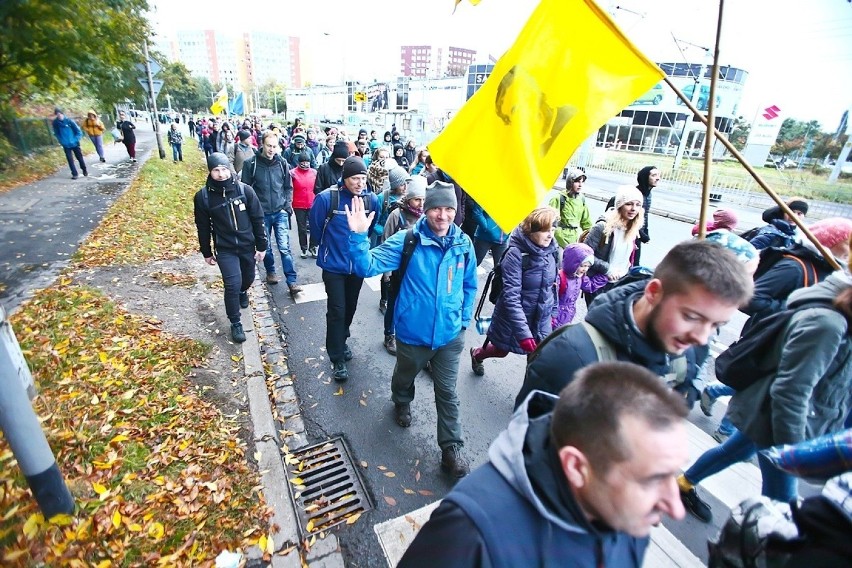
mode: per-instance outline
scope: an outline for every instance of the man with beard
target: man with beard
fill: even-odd
[[[581,370],[558,397],[540,392],[532,393],[489,449],[487,462],[458,484],[446,497],[424,525],[398,564],[399,568],[439,567],[443,568],[557,566],[640,567],[643,563],[652,527],[668,516],[676,520],[683,518],[684,509],[678,498],[675,477],[690,456],[685,421],[687,410],[682,401],[663,386],[654,374],[631,363],[598,363]]]
[[[516,409],[534,389],[556,394],[565,386],[576,371],[595,362],[617,360],[635,363],[659,375],[671,383],[677,382],[676,388],[692,403],[697,397],[696,376],[708,353],[707,343],[712,334],[729,320],[739,307],[747,303],[753,292],[752,279],[734,253],[716,243],[704,240],[681,243],[672,248],[657,267],[651,279],[621,285],[598,297],[591,306],[584,322],[561,327],[548,337],[529,358],[524,383],[515,401]]]

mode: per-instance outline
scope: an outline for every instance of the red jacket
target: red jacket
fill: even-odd
[[[290,169],[293,185],[293,194],[292,207],[298,209],[310,209],[314,199],[314,195],[313,191],[317,174],[317,170],[310,168],[306,170],[297,167]]]

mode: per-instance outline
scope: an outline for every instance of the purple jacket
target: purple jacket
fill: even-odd
[[[520,348],[520,341],[529,337],[541,342],[552,330],[551,321],[556,309],[556,295],[557,265],[553,253],[558,249],[554,239],[547,248],[539,247],[517,228],[509,236],[509,246],[501,264],[504,284],[502,293],[495,306],[487,336],[490,342],[500,349],[520,354],[526,353]]]
[[[608,277],[604,274],[585,275],[579,278],[573,276],[586,259],[591,263],[594,261],[594,253],[590,246],[580,243],[574,243],[566,246],[563,252],[562,261],[562,269],[559,274],[558,305],[558,311],[552,322],[553,329],[572,322],[576,314],[576,302],[581,292],[594,293],[608,283]]]

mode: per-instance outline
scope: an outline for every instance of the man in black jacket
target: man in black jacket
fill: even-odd
[[[663,377],[685,396],[691,405],[698,398],[697,373],[708,354],[707,344],[711,335],[728,321],[752,295],[753,283],[744,266],[731,251],[716,243],[705,241],[687,241],[672,248],[657,267],[652,278],[619,286],[598,297],[591,306],[584,322],[562,327],[550,335],[529,358],[524,383],[515,401],[516,409],[533,389],[556,394],[563,388],[577,370],[598,361],[617,360],[636,363]]]
[[[334,145],[330,159],[318,167],[314,190],[314,194],[318,194],[328,188],[336,185],[341,178],[344,162],[349,155],[348,144],[344,141],[339,141]]]
[[[248,290],[255,278],[255,264],[262,259],[267,247],[267,240],[263,222],[263,210],[253,189],[232,178],[228,157],[221,153],[213,153],[207,159],[209,173],[205,186],[194,195],[194,216],[197,229],[200,251],[209,265],[218,265],[222,275],[224,286],[224,300],[227,315],[231,323],[231,337],[237,344],[247,340],[240,321],[240,308],[248,307]]]
[[[242,182],[252,186],[261,202],[264,213],[264,223],[269,244],[264,259],[264,265],[266,272],[266,281],[271,284],[280,283],[280,278],[276,273],[272,242],[274,237],[280,256],[283,271],[291,296],[301,292],[302,288],[296,284],[297,277],[291,249],[289,235],[293,190],[289,167],[278,153],[279,135],[273,131],[265,131],[262,137],[261,149],[257,154],[244,162],[241,174]]]

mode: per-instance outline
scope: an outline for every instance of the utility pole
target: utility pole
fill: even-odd
[[[160,159],[165,159],[166,155],[160,136],[159,127],[159,121],[157,115],[156,97],[155,95],[152,72],[151,71],[148,51],[147,38],[143,43],[144,54],[146,73],[148,84],[148,93],[150,97],[154,116],[154,128]]]

